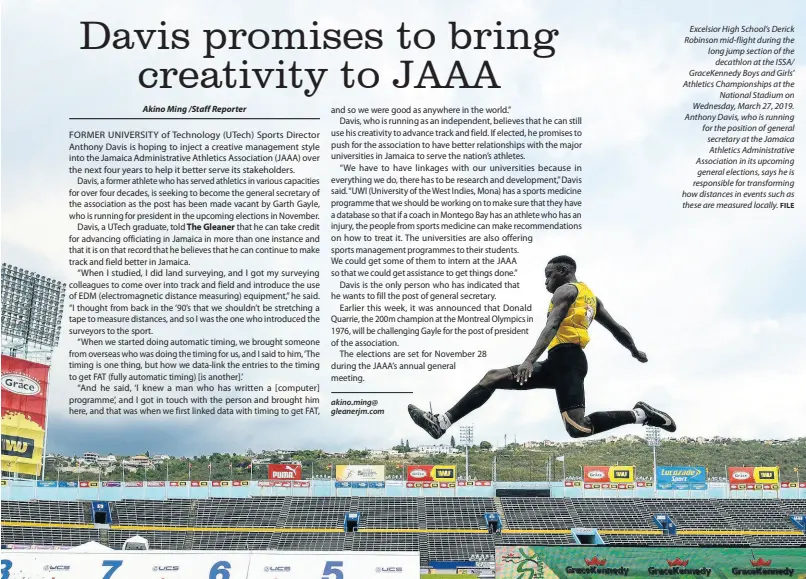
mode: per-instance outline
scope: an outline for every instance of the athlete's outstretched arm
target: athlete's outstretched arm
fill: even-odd
[[[616,322],[605,308],[601,300],[597,299],[597,310],[595,320],[605,327],[615,338],[619,343],[629,350],[634,358],[643,363],[647,361],[647,357],[645,353],[638,350],[630,333],[622,326]]]
[[[516,380],[521,384],[525,383],[532,375],[535,363],[547,348],[558,332],[561,322],[566,316],[569,309],[578,296],[578,290],[574,285],[566,284],[556,290],[552,298],[553,307],[548,316],[546,324],[541,332],[535,345],[518,369]]]

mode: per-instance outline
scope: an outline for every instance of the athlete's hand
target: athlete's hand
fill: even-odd
[[[648,360],[647,356],[644,352],[636,350],[633,354],[633,357],[642,363],[646,363]]]
[[[516,378],[517,382],[522,385],[526,383],[532,375],[534,368],[534,364],[526,359],[519,367],[517,371]]]

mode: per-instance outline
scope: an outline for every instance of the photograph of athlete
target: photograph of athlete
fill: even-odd
[[[433,414],[410,404],[407,408],[413,421],[435,439],[440,438],[449,427],[486,403],[496,390],[554,389],[565,429],[572,438],[586,437],[629,424],[643,424],[658,427],[670,432],[676,431],[676,424],[668,414],[655,409],[644,402],[637,402],[631,410],[593,412],[586,416],[584,382],[588,369],[584,349],[590,340],[588,330],[594,320],[598,322],[641,363],[647,363],[647,354],[638,350],[629,332],[615,321],[589,287],[576,279],[576,263],[570,256],[559,256],[550,260],[545,269],[545,287],[552,296],[548,310],[547,321],[534,347],[520,366],[491,370],[452,408],[443,414]],[[537,361],[546,350],[548,354],[544,361]]]

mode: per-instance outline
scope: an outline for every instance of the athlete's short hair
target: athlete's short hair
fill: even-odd
[[[550,264],[563,265],[567,267],[571,272],[575,272],[577,265],[574,259],[569,256],[565,255],[561,255],[553,258],[548,262]]]

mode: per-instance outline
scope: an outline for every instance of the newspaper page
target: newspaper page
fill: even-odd
[[[2,579],[171,577],[352,579],[468,574],[524,578],[589,573],[656,574],[805,574],[804,562],[776,548],[806,546],[806,440],[804,436],[804,215],[797,182],[803,3],[796,0],[506,2],[471,0],[392,2],[124,1],[4,1],[2,30]],[[609,545],[598,559],[551,545]]]

